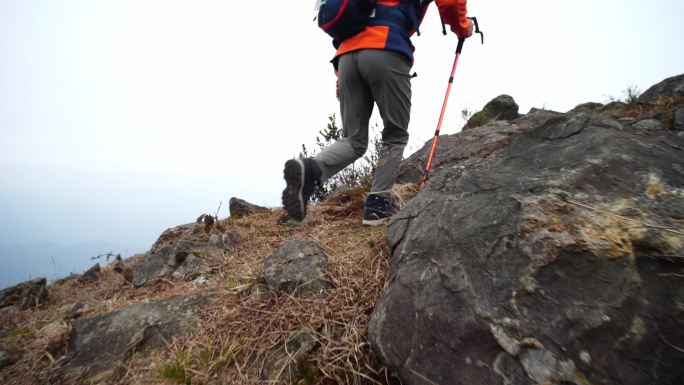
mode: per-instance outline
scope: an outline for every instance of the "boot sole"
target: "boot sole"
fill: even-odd
[[[303,199],[303,191],[305,174],[304,171],[304,163],[299,159],[290,159],[285,163],[284,172],[284,178],[287,185],[282,194],[282,204],[290,217],[300,221],[303,220],[306,214],[306,203]]]

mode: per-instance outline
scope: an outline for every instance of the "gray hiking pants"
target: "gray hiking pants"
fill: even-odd
[[[398,53],[385,50],[365,49],[345,54],[339,58],[338,68],[340,85],[340,100],[342,124],[342,137],[319,154],[314,158],[322,172],[322,181],[325,181],[364,155],[367,149],[369,140],[369,120],[376,103],[383,122],[382,145],[375,171],[371,192],[380,195],[388,195],[395,182],[397,170],[402,159],[404,149],[408,141],[408,128],[411,104],[410,64],[409,59]]]

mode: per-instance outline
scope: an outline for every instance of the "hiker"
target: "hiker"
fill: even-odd
[[[363,211],[363,225],[379,225],[392,216],[398,209],[389,197],[408,139],[411,98],[410,70],[413,63],[413,47],[410,38],[417,30],[432,0],[365,0],[355,2],[370,4],[368,19],[358,32],[349,37],[332,34],[336,52],[332,61],[337,75],[337,95],[340,102],[342,125],[342,137],[313,158],[291,159],[285,163],[284,176],[287,185],[282,195],[282,203],[289,216],[297,220],[303,220],[307,212],[307,204],[316,185],[321,184],[365,154],[368,144],[369,121],[375,103],[383,121],[382,143],[370,193],[366,199]],[[444,23],[460,38],[467,38],[473,34],[473,22],[466,18],[466,0],[434,0]]]

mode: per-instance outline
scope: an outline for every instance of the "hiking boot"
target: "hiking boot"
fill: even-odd
[[[367,198],[365,203],[363,215],[363,225],[376,226],[387,222],[398,210],[396,205],[386,197],[374,194],[370,194]]]
[[[307,206],[310,198],[315,188],[320,182],[321,173],[320,169],[314,160],[310,158],[304,158],[300,159],[291,159],[286,162],[284,168],[284,176],[287,186],[283,191],[282,196],[282,203],[289,216],[294,219],[301,221],[305,218],[307,211]]]

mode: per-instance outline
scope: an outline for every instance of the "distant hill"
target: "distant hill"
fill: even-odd
[[[51,281],[74,272],[80,273],[92,266],[95,262],[90,258],[104,253],[111,252],[124,254],[126,250],[121,247],[105,241],[95,241],[68,245],[63,245],[47,242],[41,242],[25,244],[0,244],[0,289],[35,277],[46,277]]]

